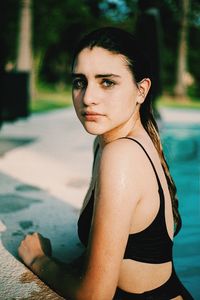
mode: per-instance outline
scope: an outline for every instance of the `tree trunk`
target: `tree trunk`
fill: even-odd
[[[186,78],[187,68],[187,46],[188,20],[189,8],[190,4],[190,0],[183,0],[181,1],[182,5],[182,14],[180,30],[180,37],[178,54],[177,71],[176,84],[174,90],[174,95],[179,98],[183,99],[187,97],[187,86],[185,78]]]
[[[16,67],[17,71],[25,71],[29,72],[31,70],[32,60],[32,55],[31,34],[31,0],[21,0],[21,9],[20,24],[20,28],[18,44],[18,50],[17,63]]]
[[[34,86],[33,82],[32,73],[32,22],[31,1],[33,0],[20,0],[21,9],[20,16],[19,36],[18,41],[18,50],[16,66],[16,71],[21,72],[26,72],[29,76],[29,90],[30,98],[32,98]]]

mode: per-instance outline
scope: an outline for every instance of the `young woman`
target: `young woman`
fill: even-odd
[[[86,249],[81,261],[78,275],[65,268],[51,257],[50,242],[37,233],[27,236],[22,242],[19,248],[19,255],[26,265],[45,282],[58,293],[67,299],[88,300],[92,299],[101,300],[151,299],[155,300],[184,299],[188,300],[193,298],[178,279],[174,269],[172,254],[173,236],[179,231],[181,224],[176,196],[176,189],[164,157],[156,123],[153,117],[151,109],[151,96],[153,89],[149,67],[137,43],[129,33],[117,28],[102,28],[87,35],[79,44],[76,50],[72,66],[73,90],[73,102],[77,115],[87,132],[97,136],[94,145],[94,159],[92,180],[87,194],[84,201],[78,224],[78,230],[79,236]]]

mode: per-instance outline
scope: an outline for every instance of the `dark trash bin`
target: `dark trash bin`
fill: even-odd
[[[30,73],[28,72],[11,72],[7,73],[4,73],[2,77],[2,117],[3,121],[13,121],[19,118],[27,117],[29,114],[29,87]]]

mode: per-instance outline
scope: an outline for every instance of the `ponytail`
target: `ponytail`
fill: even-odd
[[[150,113],[146,114],[145,113],[141,113],[141,120],[143,125],[145,129],[149,135],[159,155],[162,167],[167,181],[169,192],[171,197],[173,214],[175,226],[175,235],[180,231],[181,227],[182,224],[180,215],[178,209],[178,200],[176,195],[177,191],[175,184],[169,170],[169,168],[164,155],[160,139],[158,127],[153,115],[152,110],[153,109],[150,109]],[[148,115],[148,118],[143,117]],[[141,111],[143,107],[141,105]]]

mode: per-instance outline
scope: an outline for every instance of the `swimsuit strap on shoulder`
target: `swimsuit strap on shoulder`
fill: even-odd
[[[123,137],[120,139],[128,139],[133,141],[137,143],[143,150],[147,156],[152,166],[157,179],[158,184],[159,188],[159,189],[163,190],[162,189],[161,183],[156,170],[154,165],[149,155],[141,143],[135,139],[134,139],[130,137]]]

